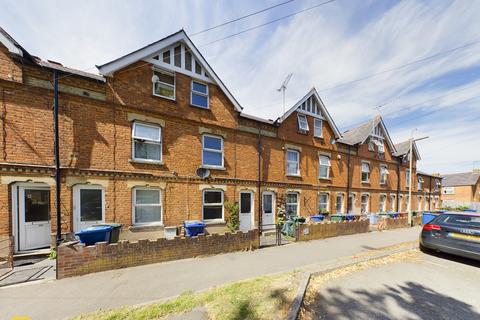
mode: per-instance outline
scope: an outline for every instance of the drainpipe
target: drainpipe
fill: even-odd
[[[400,162],[403,161],[399,158],[397,158],[397,194],[396,198],[397,206],[397,212],[399,212],[401,211],[400,204],[400,178],[401,180],[400,173]]]
[[[54,146],[55,168],[55,174],[56,196],[56,203],[55,201],[56,209],[56,246],[58,247],[61,241],[61,180],[60,166],[59,143],[59,130],[58,111],[59,107],[58,98],[58,72],[54,70],[53,74],[54,78]]]
[[[258,218],[259,224],[259,236],[262,231],[262,220],[261,207],[262,209],[261,202],[261,197],[262,199],[261,190],[262,179],[261,176],[261,128],[259,125],[258,132],[257,146],[258,160],[258,183],[257,181],[258,189],[258,210],[259,220]]]
[[[347,213],[349,213],[351,212],[348,212],[348,209],[350,205],[350,195],[349,197],[350,189],[350,157],[351,159],[350,151],[351,147],[349,146],[348,145],[347,163],[347,184],[346,189],[347,205]],[[353,208],[353,203],[352,205],[352,210]]]

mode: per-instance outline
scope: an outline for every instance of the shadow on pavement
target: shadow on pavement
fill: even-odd
[[[455,262],[475,267],[480,268],[480,261],[475,260],[462,257],[441,252],[432,251],[428,251],[430,252],[424,254],[426,254],[431,255],[441,259],[446,259]]]
[[[442,294],[415,282],[408,282],[397,286],[387,286],[383,289],[375,291],[358,290],[352,291],[335,288],[327,289],[323,294],[319,293],[304,306],[301,319],[427,319],[480,319],[480,314],[475,311],[472,306],[447,295]]]

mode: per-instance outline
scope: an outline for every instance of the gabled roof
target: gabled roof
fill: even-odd
[[[444,175],[442,181],[442,186],[446,187],[463,186],[468,186],[475,185],[477,184],[479,179],[480,179],[480,173],[474,172],[467,172],[463,173],[460,173]]]
[[[243,109],[238,102],[224,84],[195,46],[183,29],[179,31],[139,49],[105,64],[98,66],[97,67],[102,75],[109,76],[113,75],[115,71],[117,71],[133,63],[150,57],[161,50],[178,42],[182,42],[186,44],[196,58],[206,70],[216,83],[223,91],[235,107],[236,111],[241,112]]]
[[[328,123],[334,132],[336,138],[340,138],[341,134],[325,106],[317,91],[314,86],[308,93],[293,106],[288,110],[280,117],[275,122],[279,124],[281,123],[290,116],[293,112],[298,110],[304,102],[311,97],[315,98],[317,103],[320,108],[322,115]]]
[[[431,174],[418,170],[417,169],[417,174],[431,177],[438,178],[443,178],[440,175],[435,173]]]
[[[32,59],[32,56],[12,37],[2,28],[0,26],[0,43],[1,43],[8,49],[10,53],[15,54],[22,57],[26,57]]]
[[[356,127],[346,131],[342,134],[342,138],[338,141],[350,145],[363,144],[368,138],[372,134],[372,130],[378,125],[380,126],[385,134],[385,137],[390,148],[394,155],[397,151],[396,146],[391,139],[381,116],[376,116],[376,117]]]
[[[395,145],[397,152],[393,154],[395,155],[393,156],[399,157],[407,155],[409,153],[410,145],[410,140],[409,140],[402,142]],[[414,140],[413,145],[413,150],[417,160],[420,160],[421,158],[416,144]]]

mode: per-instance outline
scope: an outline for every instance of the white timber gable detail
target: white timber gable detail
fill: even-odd
[[[315,88],[312,88],[304,97],[297,102],[294,106],[284,113],[281,117],[277,119],[277,123],[281,123],[290,116],[293,112],[297,112],[299,114],[303,114],[308,115],[321,120],[326,121],[334,132],[336,138],[340,138],[341,134],[322,101]]]
[[[211,67],[187,35],[183,29],[173,34],[103,65],[97,66],[100,73],[104,76],[114,76],[115,72],[139,61],[152,64],[154,68],[185,74],[195,79],[205,82],[217,84],[222,90],[234,106],[236,111],[241,112],[243,108],[241,106]]]
[[[205,82],[214,83],[206,70],[197,57],[193,54],[191,49],[183,42],[178,42],[153,54],[144,60],[145,61],[150,63],[155,66],[175,72],[179,72],[188,75],[193,78],[201,80]]]

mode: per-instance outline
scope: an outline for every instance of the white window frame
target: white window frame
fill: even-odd
[[[204,109],[209,109],[209,88],[208,84],[205,83],[200,81],[194,80],[192,80],[191,83],[191,96],[190,104],[193,106]],[[194,94],[202,96],[207,97],[207,106],[201,106],[193,103],[193,96]],[[194,83],[197,83],[205,86],[206,88],[206,93],[201,92],[197,91],[194,90]]]
[[[202,192],[202,221],[209,222],[224,222],[224,210],[225,212],[224,203],[224,190],[220,189],[204,189]],[[222,216],[221,218],[213,219],[205,219],[204,214],[204,209],[205,207],[214,206],[218,206],[221,205],[222,207]],[[205,203],[205,193],[207,192],[220,192],[221,194],[221,203]]]
[[[224,140],[222,136],[207,134],[203,134],[202,137],[202,167],[207,168],[219,169],[223,169],[224,167]],[[204,151],[219,153],[222,155],[222,163],[220,166],[214,165],[205,164],[204,161]],[[205,147],[205,137],[209,137],[222,140],[221,141],[221,150],[206,148]]]
[[[379,204],[381,204],[381,206],[379,206],[380,212],[386,212],[387,196],[386,194],[380,194],[379,197]],[[382,197],[384,199],[383,202],[381,201]]]
[[[289,176],[300,176],[300,151],[294,149],[288,148],[287,147],[286,154],[286,175]],[[289,173],[288,168],[289,168],[288,164],[295,162],[296,164],[296,169],[297,169],[296,173]],[[289,152],[293,152],[297,154],[297,161],[289,160],[288,158],[288,154]]]
[[[397,211],[395,209],[397,205],[396,204],[396,195],[390,195],[390,208],[392,212],[393,212]]]
[[[434,191],[437,192],[441,189],[441,181],[439,179],[435,179],[435,186]]]
[[[362,193],[361,195],[361,199],[360,208],[361,213],[369,213],[370,209],[370,194],[366,193]],[[367,200],[365,210],[366,211],[362,212],[362,207],[364,204],[363,199],[362,199],[365,195],[367,198]]]
[[[352,213],[355,211],[355,204],[356,194],[352,192],[351,191],[348,195],[347,202],[347,209],[346,207],[347,213]],[[351,212],[350,211],[348,207],[348,206],[349,202],[351,206]]]
[[[406,182],[405,182],[407,190],[410,187],[409,182],[410,174],[410,170],[408,169],[406,169],[405,174]]]
[[[335,209],[336,213],[344,213],[345,209],[344,207],[345,205],[345,194],[343,193],[336,193],[335,202]],[[341,201],[340,211],[337,211],[337,205],[339,197],[341,197],[342,200]]]
[[[139,226],[159,225],[163,225],[163,215],[162,194],[162,190],[158,188],[144,187],[133,187],[132,190],[132,225]],[[154,207],[160,207],[160,221],[152,222],[147,222],[141,223],[135,222],[136,213],[136,209],[138,206],[142,206],[147,207],[145,206]],[[136,196],[137,198],[136,192],[140,190],[140,191],[145,190],[151,191],[154,190],[159,192],[159,204],[137,204],[136,201]]]
[[[419,191],[423,190],[423,186],[424,182],[423,177],[419,176],[417,178],[417,188]]]
[[[315,117],[314,120],[314,137],[321,138],[323,138],[323,120]],[[320,130],[320,134],[317,134],[317,130]],[[318,124],[319,122],[319,126]]]
[[[322,209],[320,207],[321,201],[320,203],[321,196],[326,196],[326,202],[325,202],[321,204],[326,204],[326,208],[325,206],[324,210],[329,211],[330,211],[330,204],[329,206],[330,200],[330,194],[327,192],[320,192],[318,195],[318,212],[320,213]]]
[[[322,179],[329,179],[330,177],[331,164],[331,160],[329,156],[325,155],[319,155],[319,178]],[[325,176],[321,176],[322,169],[321,171],[322,166],[323,167],[327,167],[327,175]],[[327,163],[328,164],[322,164],[321,158],[325,158],[328,160]]]
[[[162,126],[148,123],[141,122],[135,121],[133,122],[132,131],[132,160],[136,162],[157,163],[163,163],[163,155],[162,136],[163,138]],[[160,160],[154,159],[137,158],[135,155],[135,146],[136,140],[143,140],[143,144],[144,143],[160,145]],[[138,125],[159,129],[159,140],[146,139],[142,137],[135,137],[135,127]]]
[[[450,195],[456,194],[455,193],[455,187],[443,187],[443,194]]]
[[[287,210],[288,204],[294,204],[292,203],[287,202],[288,196],[290,194],[295,194],[296,196],[296,200],[297,200],[295,204],[296,204],[297,212],[293,215],[298,216],[299,216],[300,210],[300,194],[297,192],[288,192],[286,193],[285,202],[285,212],[288,216],[288,212]]]
[[[297,119],[298,127],[299,131],[303,133],[307,133],[309,130],[308,120],[306,115],[298,113],[297,115]],[[302,124],[304,120],[305,124],[305,128],[302,128]],[[303,120],[300,119],[302,118]]]
[[[380,183],[381,185],[385,185],[387,183],[388,175],[388,166],[386,165],[380,165]]]
[[[155,96],[167,99],[174,101],[176,100],[176,76],[175,72],[172,72],[161,69],[155,68],[153,70],[153,75],[155,75],[155,73],[160,73],[167,74],[173,76],[174,81],[173,84],[166,83],[159,80],[158,82],[159,82],[166,86],[173,88],[173,97],[164,96],[159,94],[155,93],[155,83],[152,83],[152,94]]]
[[[420,211],[418,212],[422,211],[422,196],[417,196],[417,211]]]
[[[367,162],[361,162],[361,182],[364,183],[369,183],[370,181],[370,164]],[[367,178],[365,181],[363,178],[363,173],[367,173]],[[368,167],[368,171],[364,171],[364,165],[367,165]]]

